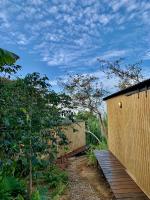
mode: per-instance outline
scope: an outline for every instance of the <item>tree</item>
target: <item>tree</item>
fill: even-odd
[[[33,168],[38,163],[42,161],[43,162],[42,156],[45,155],[49,162],[49,164],[54,162],[56,158],[57,152],[57,146],[60,145],[68,144],[68,141],[61,129],[59,127],[62,121],[61,113],[62,111],[62,107],[67,107],[69,104],[69,98],[65,94],[59,95],[51,90],[47,76],[42,76],[38,73],[29,74],[22,78],[11,79],[6,77],[6,73],[10,75],[17,72],[19,68],[15,68],[15,59],[13,58],[14,54],[9,54],[12,58],[11,62],[7,62],[5,58],[5,62],[1,62],[1,72],[6,72],[1,74],[0,79],[0,106],[0,129],[1,133],[0,140],[0,151],[1,155],[0,166],[2,168],[5,175],[10,175],[8,174],[16,175],[16,165],[21,162],[21,166],[23,165],[24,169],[21,167],[17,170],[21,171],[19,175],[21,177],[25,170],[29,176],[29,196],[31,197],[32,190]],[[58,106],[61,105],[61,108]]]
[[[118,78],[119,81],[117,87],[120,89],[124,89],[135,84],[139,83],[143,78],[142,71],[141,62],[136,63],[132,64],[124,64],[122,63],[123,59],[121,59],[114,61],[109,61],[98,59],[98,60],[100,64],[100,68],[106,75],[108,79],[113,78]]]
[[[3,156],[3,163],[11,163],[19,161],[30,164],[29,165],[29,181],[30,185],[29,187],[29,191],[30,197],[32,192],[32,177],[33,165],[41,160],[42,155],[47,155],[47,159],[52,163],[56,159],[57,151],[57,145],[69,144],[68,143],[67,139],[59,127],[61,124],[62,119],[61,116],[61,109],[58,108],[58,106],[64,99],[49,89],[48,81],[47,77],[41,77],[37,72],[32,74],[28,74],[24,79],[18,79],[14,81],[9,80],[7,83],[6,80],[2,86],[1,84],[1,91],[3,91],[1,98],[1,112],[2,116],[1,129],[2,136],[0,144],[0,149]],[[58,140],[55,138],[59,138]]]
[[[98,83],[98,78],[94,76],[90,75],[82,75],[78,74],[76,75],[71,75],[68,77],[67,82],[65,82],[61,81],[62,85],[63,86],[65,91],[71,96],[74,107],[78,108],[78,110],[84,109],[82,110],[86,111],[84,110],[88,110],[92,113],[97,115],[98,116],[102,132],[103,135],[107,136],[107,129],[103,121],[102,112],[102,108],[103,106],[102,101],[103,103],[103,98],[106,94],[107,93],[104,89],[102,83]]]

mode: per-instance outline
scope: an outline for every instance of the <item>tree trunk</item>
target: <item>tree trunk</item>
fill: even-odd
[[[32,162],[30,158],[30,167],[29,180],[29,196],[31,199],[32,191]]]
[[[30,141],[30,149],[29,162],[29,196],[31,200],[32,190],[32,149],[31,138]]]

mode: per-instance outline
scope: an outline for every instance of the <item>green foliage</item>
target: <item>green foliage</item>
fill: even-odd
[[[8,189],[3,183],[2,181],[0,184],[0,194],[1,200],[9,200],[11,195],[9,190]]]
[[[15,198],[16,196],[18,199],[18,194],[23,195],[21,196],[26,196],[26,191],[24,182],[19,180],[14,177],[3,177],[3,178],[0,183],[0,195],[1,199],[5,200],[10,199],[13,197]]]
[[[67,185],[65,184],[60,184],[55,188],[56,189],[52,191],[51,196],[52,200],[59,200],[61,195],[63,194],[66,189]]]
[[[0,49],[0,66],[9,65],[10,65],[14,64],[19,57],[15,54],[6,50],[5,50],[1,48]]]
[[[89,166],[93,165],[91,166],[96,166],[96,161],[97,163],[96,158],[94,154],[93,149],[90,148],[87,152],[88,164]]]
[[[63,108],[68,108],[70,105],[70,99],[67,95],[63,94],[60,95],[51,90],[47,76],[42,76],[38,73],[27,74],[24,78],[16,78],[15,80],[10,78],[12,74],[16,73],[21,67],[15,64],[15,62],[19,57],[16,55],[0,48],[0,106],[0,130],[1,134],[0,139],[0,168],[3,179],[3,183],[5,192],[0,189],[1,193],[5,193],[6,197],[13,194],[17,198],[22,198],[18,194],[22,195],[22,191],[19,184],[16,179],[11,177],[19,177],[29,178],[31,184],[32,182],[33,171],[34,172],[39,169],[46,169],[48,165],[54,163],[57,156],[57,145],[67,145],[68,143],[67,139],[59,127],[62,121],[61,113]],[[30,183],[30,187],[29,194],[32,189]],[[44,155],[48,162],[45,161]],[[8,77],[5,77],[7,73]],[[22,188],[24,190],[23,185]]]
[[[102,137],[100,124],[99,121],[99,120],[96,115],[93,115],[92,113],[85,111],[87,112],[79,112],[76,117],[76,118],[80,120],[84,120],[86,123],[86,129],[89,130],[97,136],[100,141],[101,141],[103,137]],[[86,142],[89,146],[91,144],[95,145],[99,143],[98,142],[91,134],[87,133],[86,136]],[[106,121],[107,120],[103,121],[106,122]]]
[[[7,74],[11,75],[9,74],[15,73],[21,68],[20,66],[15,64],[16,61],[19,57],[17,55],[13,53],[8,51],[1,48],[0,49],[0,73],[4,73],[5,75]]]
[[[38,186],[37,188],[39,192],[40,196],[40,200],[47,200],[52,199],[48,197],[50,197],[49,190],[48,186],[46,185],[40,185],[42,186]]]
[[[0,109],[2,116],[0,120],[0,127],[2,131],[0,143],[0,151],[3,156],[3,164],[8,163],[13,163],[14,157],[18,160],[15,161],[21,160],[23,164],[28,164],[29,154],[32,147],[32,157],[31,154],[32,163],[36,165],[42,154],[46,154],[49,155],[50,162],[56,159],[57,150],[55,146],[60,145],[67,144],[67,140],[62,131],[58,127],[59,124],[61,124],[61,120],[60,109],[56,106],[63,100],[54,92],[49,90],[49,86],[46,77],[42,77],[37,73],[33,73],[32,75],[28,75],[23,79],[18,79],[15,81],[10,81],[4,82],[3,80],[0,88],[2,95],[0,100],[1,104],[1,108]],[[59,139],[59,144],[58,144],[55,135],[56,134]],[[47,143],[50,139],[51,143]]]
[[[97,161],[96,160],[96,156],[95,158],[94,151],[97,150],[107,150],[108,149],[107,142],[105,138],[103,138],[101,143],[97,145],[90,145],[89,150],[87,152],[88,165],[92,165],[95,166]]]
[[[36,181],[36,186],[37,190],[32,194],[32,198],[36,199],[40,198],[40,200],[46,200],[50,199],[54,200],[58,200],[60,197],[64,192],[68,184],[68,177],[67,172],[66,172],[62,170],[58,167],[55,165],[51,165],[47,172],[40,172],[42,173],[38,175]]]
[[[45,179],[48,183],[50,188],[55,188],[59,185],[63,184],[67,184],[68,180],[68,178],[67,173],[56,166],[53,165],[53,167],[52,165],[47,173],[45,173]]]
[[[32,193],[31,200],[41,200],[39,191],[37,190]]]
[[[102,137],[101,130],[100,126],[99,121],[96,117],[97,116],[91,116],[87,121],[88,126],[89,130],[93,133],[101,140]],[[87,136],[86,138],[87,144],[97,144],[97,140],[89,134],[87,132]]]
[[[19,194],[16,198],[15,200],[24,200],[23,196]]]
[[[68,177],[67,172],[66,172],[62,170],[56,166],[52,165],[47,173],[45,173],[45,179],[48,184],[50,189],[51,189],[51,195],[50,195],[53,200],[55,200],[59,199],[60,195],[62,195],[64,192],[67,186],[68,182]]]

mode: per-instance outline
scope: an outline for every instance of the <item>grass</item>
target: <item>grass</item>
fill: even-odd
[[[96,158],[94,152],[94,150],[107,150],[108,148],[107,142],[105,138],[101,141],[102,142],[97,145],[90,145],[89,150],[87,152],[88,165],[91,166],[96,166],[96,161],[97,163]]]

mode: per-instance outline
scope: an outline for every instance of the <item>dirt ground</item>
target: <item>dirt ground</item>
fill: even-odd
[[[70,163],[67,170],[69,174],[69,188],[65,195],[60,199],[62,200],[112,200],[113,195],[107,183],[102,175],[101,171],[95,167],[89,166],[87,164],[87,160],[86,156],[81,156],[79,157],[74,157],[69,160],[69,164]]]

